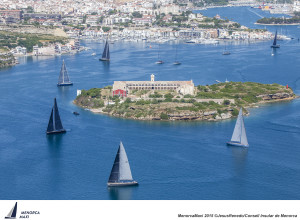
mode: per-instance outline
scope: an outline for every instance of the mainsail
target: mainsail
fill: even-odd
[[[275,38],[274,36],[273,46],[276,46],[277,44],[277,31],[276,29]]]
[[[242,107],[239,112],[239,113],[235,126],[231,140],[231,142],[236,142],[242,144],[240,145],[248,146],[248,142],[247,138],[246,133],[244,122],[242,110]]]
[[[133,181],[133,180],[129,163],[125,149],[121,141],[120,144],[116,157],[115,158],[115,159],[111,172],[108,182],[111,183],[113,183],[125,181]]]
[[[71,85],[72,83],[69,78],[68,74],[64,60],[63,59],[63,63],[61,68],[59,77],[58,81],[58,85]]]
[[[47,129],[47,133],[56,133],[65,132],[64,128],[63,128],[60,117],[57,105],[56,98],[54,98],[54,105],[51,111],[51,113]]]
[[[17,202],[16,202],[14,207],[13,207],[5,218],[6,219],[15,219],[16,218],[17,208]]]
[[[107,39],[106,41],[104,50],[102,54],[102,60],[110,60],[110,58],[109,45]]]

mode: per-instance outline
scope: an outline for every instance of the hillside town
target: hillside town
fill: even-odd
[[[76,52],[87,49],[80,45],[80,39],[103,40],[109,38],[112,43],[115,41],[144,41],[162,43],[175,40],[181,40],[187,43],[212,44],[216,44],[223,40],[241,41],[245,41],[269,40],[273,38],[273,34],[263,29],[253,30],[248,28],[228,19],[223,19],[218,15],[211,17],[206,17],[194,10],[197,9],[204,9],[208,7],[249,5],[266,10],[272,10],[277,7],[253,1],[225,1],[219,0],[212,3],[207,0],[193,2],[182,0],[178,1],[168,0],[158,0],[108,1],[97,0],[81,1],[65,0],[63,5],[59,0],[35,1],[31,0],[27,1],[23,0],[4,0],[0,2],[0,48],[8,50],[15,56],[24,56],[28,55],[39,56],[50,56]],[[65,40],[53,41],[48,41],[37,40],[35,46],[28,42],[22,43],[25,34],[27,34],[27,41],[31,38],[30,34],[41,36],[44,35],[51,35],[65,38]],[[296,1],[292,4],[288,4],[290,8],[288,14],[292,11],[300,11],[300,3]],[[17,33],[15,42],[8,42],[7,37],[12,33]]]

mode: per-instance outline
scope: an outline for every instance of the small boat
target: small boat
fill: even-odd
[[[78,112],[74,111],[73,114],[77,116],[78,115],[80,115]]]
[[[133,180],[129,163],[125,149],[121,141],[119,147],[119,148],[116,156],[114,162],[107,185],[111,187],[112,186],[125,186],[138,185],[138,183],[137,182]]]
[[[47,129],[46,133],[49,134],[65,133],[66,131],[63,127],[61,121],[57,105],[56,98],[54,98],[54,105],[51,111],[51,113]]]
[[[221,54],[224,55],[229,55],[232,54],[228,51],[225,51]]]
[[[180,65],[182,63],[178,61],[177,60],[177,45],[176,47],[175,60],[173,64],[174,65]]]
[[[96,54],[97,53],[92,53],[91,56],[95,56]]]
[[[5,218],[6,219],[16,219],[17,209],[17,201],[14,206],[10,211]]]
[[[101,61],[110,61],[110,54],[108,40],[106,40],[106,41],[103,53],[102,54],[102,58],[98,59]]]
[[[64,61],[63,59],[63,62],[60,73],[58,81],[57,86],[70,86],[74,84],[70,81],[68,74]]]
[[[160,45],[159,43],[158,52],[158,62],[157,60],[156,64],[163,64],[164,63],[160,58],[160,54],[159,53],[160,49]]]
[[[222,54],[223,55],[230,55],[231,53],[226,49],[226,45],[225,44],[225,48]]]
[[[193,40],[189,40],[184,43],[192,44],[197,43]]]
[[[271,48],[280,48],[280,45],[277,44],[277,29],[276,31],[273,43],[273,45],[271,45]]]
[[[235,126],[231,140],[232,141],[227,142],[227,145],[236,146],[247,147],[249,146],[247,138],[246,133],[243,116],[242,107],[239,112],[239,113]]]

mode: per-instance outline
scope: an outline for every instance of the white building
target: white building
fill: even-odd
[[[155,77],[152,73],[151,77],[151,81],[114,81],[113,87],[113,91],[121,90],[122,91],[126,92],[126,94],[130,94],[132,90],[173,90],[183,95],[187,95],[188,94],[193,95],[194,93],[194,84],[192,80],[190,81],[155,81]]]

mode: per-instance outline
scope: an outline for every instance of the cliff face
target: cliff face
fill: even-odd
[[[281,93],[269,94],[265,94],[257,96],[258,98],[262,98],[262,100],[267,101],[277,100],[284,99],[292,98],[293,96],[294,95],[289,93],[283,92]]]

